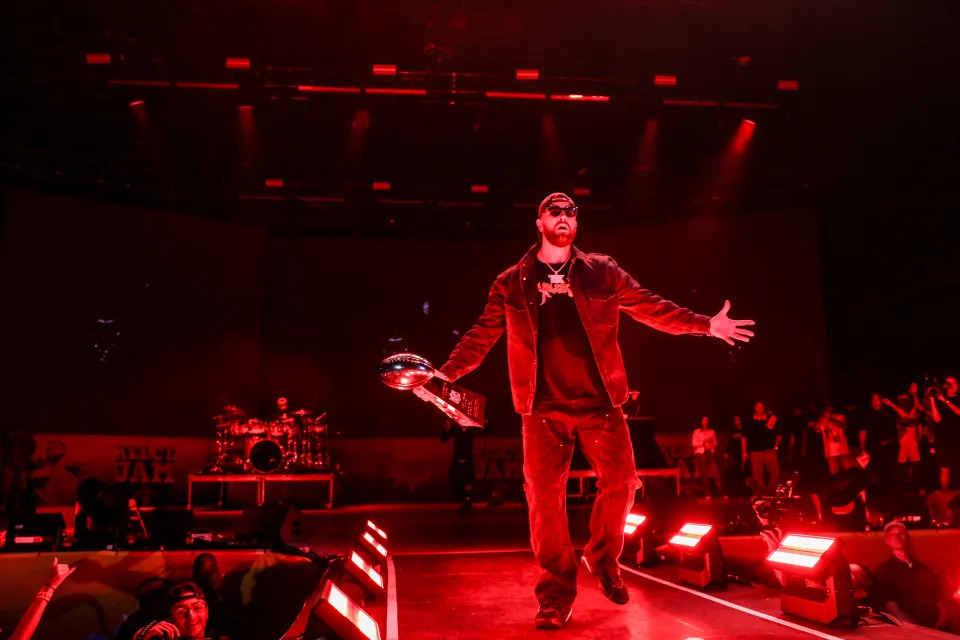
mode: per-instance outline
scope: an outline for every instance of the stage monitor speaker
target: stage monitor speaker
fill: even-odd
[[[292,505],[264,505],[244,508],[237,532],[237,540],[244,540],[272,548],[279,548],[305,541],[305,535],[301,511]]]

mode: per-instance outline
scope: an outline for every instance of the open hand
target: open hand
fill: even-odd
[[[47,582],[47,585],[56,590],[60,585],[76,568],[76,566],[72,567],[66,564],[60,564],[55,556]]]
[[[751,320],[735,320],[728,317],[727,313],[730,309],[731,305],[728,299],[719,313],[710,320],[710,334],[725,341],[728,345],[734,345],[734,340],[745,342],[749,342],[754,333],[742,327],[755,325],[755,322]]]

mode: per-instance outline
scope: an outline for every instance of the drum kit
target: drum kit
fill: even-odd
[[[326,420],[326,413],[316,416],[304,409],[281,413],[274,419],[267,421],[249,417],[246,412],[233,405],[227,405],[222,408],[221,413],[212,417],[216,426],[215,449],[205,473],[226,473],[325,472],[331,469],[330,447],[328,441],[330,430]]]

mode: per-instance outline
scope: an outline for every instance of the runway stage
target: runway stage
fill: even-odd
[[[778,593],[762,587],[731,586],[726,591],[703,594],[674,583],[675,567],[665,566],[640,572],[623,571],[624,579],[631,591],[631,602],[620,607],[604,599],[592,577],[581,567],[578,594],[569,626],[559,631],[537,631],[532,625],[537,606],[531,589],[539,572],[531,552],[488,552],[403,555],[395,558],[398,589],[399,637],[421,640],[535,638],[576,638],[580,640],[681,640],[700,638],[705,640],[778,638],[832,640],[836,638],[858,638],[887,640],[957,637],[917,627],[863,627],[853,630],[834,630],[805,624],[800,620],[784,617],[779,610]]]

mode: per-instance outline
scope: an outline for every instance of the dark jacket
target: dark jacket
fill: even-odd
[[[576,307],[584,327],[606,390],[613,405],[618,406],[625,402],[628,392],[625,368],[617,339],[619,311],[624,311],[635,319],[661,331],[673,334],[709,334],[709,317],[682,308],[642,287],[611,258],[601,254],[586,254],[573,247],[569,278]],[[492,285],[484,312],[474,325],[462,338],[440,371],[454,381],[477,367],[506,328],[508,363],[514,407],[518,413],[529,414],[533,410],[537,372],[537,338],[540,295],[536,286],[535,263],[539,245],[535,245],[514,265],[498,276]]]

